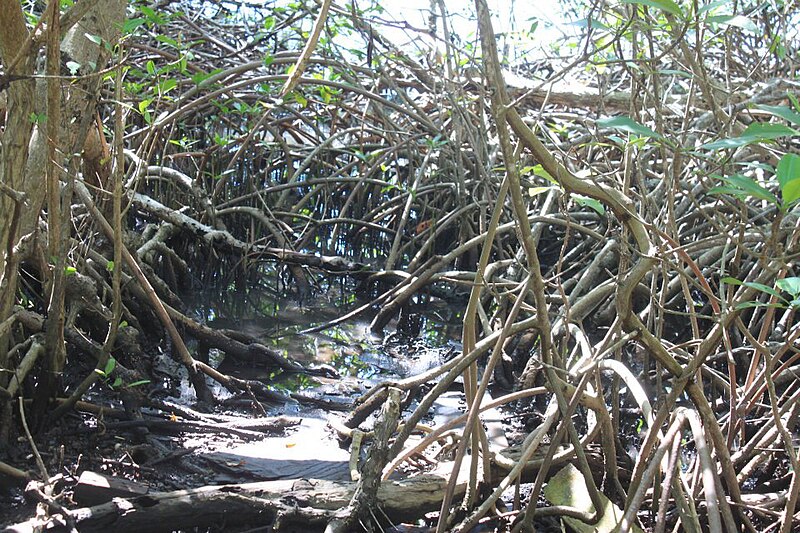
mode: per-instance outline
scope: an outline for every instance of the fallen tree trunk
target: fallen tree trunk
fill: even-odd
[[[194,489],[149,494],[129,499],[116,498],[110,502],[95,506],[76,509],[70,512],[76,527],[81,533],[113,531],[117,533],[170,531],[200,526],[222,525],[226,527],[249,524],[273,525],[273,531],[321,531],[333,517],[335,511],[349,505],[357,483],[302,479],[268,481],[234,485],[207,486]],[[380,509],[372,510],[378,519],[384,514],[391,520],[413,521],[427,512],[439,509],[447,480],[443,474],[425,474],[398,481],[384,481],[379,487],[377,497]],[[39,528],[49,531],[67,531],[63,515],[55,514],[47,525],[36,519],[9,526],[5,532],[30,533]],[[462,495],[465,485],[462,480],[457,486],[457,492]]]

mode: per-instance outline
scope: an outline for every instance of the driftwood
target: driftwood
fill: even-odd
[[[71,515],[80,533],[113,531],[117,533],[146,531],[151,532],[165,531],[217,524],[227,527],[246,524],[273,524],[274,531],[322,531],[333,517],[335,511],[346,506],[352,498],[357,483],[302,479],[270,481],[233,485],[207,486],[194,489],[149,494],[129,499],[117,498],[105,504],[73,510]],[[399,481],[386,481],[381,484],[377,493],[379,508],[372,510],[376,517],[384,516],[393,521],[408,521],[417,519],[427,512],[439,509],[447,480],[446,475],[424,474]],[[63,516],[55,514],[46,525],[35,519],[9,526],[5,532],[26,533],[43,526],[50,531],[65,531]],[[456,492],[463,493],[465,485],[460,479]]]

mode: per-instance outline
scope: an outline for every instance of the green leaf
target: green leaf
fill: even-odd
[[[754,123],[747,127],[740,137],[724,139],[704,144],[699,148],[711,150],[731,148],[737,148],[751,144],[768,140],[772,140],[787,136],[791,136],[800,135],[800,131],[781,124],[759,123]]]
[[[758,28],[752,20],[742,15],[720,15],[716,16],[709,16],[706,20],[708,23],[736,27],[758,34],[759,30]]]
[[[551,186],[541,186],[537,187],[531,187],[528,189],[528,193],[531,197],[548,192],[557,187]]]
[[[544,168],[540,163],[536,165],[523,167],[519,170],[521,175],[528,175],[532,173],[534,175],[543,178],[554,185],[558,185],[558,183]]]
[[[165,23],[166,19],[159,15],[155,10],[151,8],[146,6],[140,5],[138,8],[140,12],[146,16],[149,22],[156,25],[160,25]]]
[[[778,307],[775,305],[769,305],[761,302],[755,301],[745,301],[747,302],[742,302],[736,305],[735,308],[737,310],[741,310],[749,308],[766,307]]]
[[[723,5],[728,4],[731,0],[717,0],[707,4],[703,6],[699,6],[698,15],[701,15],[705,13],[713,10]]]
[[[680,18],[684,18],[684,14],[679,5],[672,0],[623,0],[623,3],[642,5],[652,7],[669,13]]]
[[[717,186],[709,189],[708,194],[717,195],[723,194],[727,194],[744,200],[750,197],[750,196],[740,189],[734,187],[726,186]]]
[[[787,91],[786,97],[789,99],[793,106],[795,110],[800,110],[800,102],[794,93]]]
[[[791,294],[793,299],[797,299],[800,294],[800,277],[788,277],[776,281],[776,286],[782,290]]]
[[[597,120],[598,126],[610,128],[629,133],[646,137],[662,138],[662,136],[649,128],[640,124],[629,117],[625,116],[619,116],[617,117],[606,118]]]
[[[734,175],[719,178],[728,185],[716,187],[709,190],[709,194],[729,194],[744,199],[752,197],[767,201],[775,205],[779,205],[779,201],[777,197],[767,189],[763,187],[750,178],[740,175]]]
[[[779,299],[785,301],[780,294],[780,293],[771,287],[759,283],[753,282],[745,282],[744,285],[748,287],[756,289],[766,293]]]
[[[114,270],[115,264],[113,260],[109,260],[108,262],[107,260],[106,268],[108,272],[113,272]]]
[[[767,112],[784,119],[797,126],[800,126],[800,113],[797,113],[787,106],[779,106],[755,105],[756,108]]]
[[[780,186],[784,204],[787,205],[795,201],[800,198],[800,155],[788,153],[782,157],[777,166],[776,171],[776,175]]]
[[[602,203],[595,199],[576,194],[572,196],[580,206],[589,207],[600,215],[605,215],[605,208]]]
[[[95,44],[99,46],[102,42],[102,38],[96,35],[93,35],[88,33],[84,33],[85,37],[89,40]]]
[[[303,95],[298,92],[293,92],[293,96],[296,102],[302,107],[306,107],[308,104],[308,100]]]
[[[120,387],[123,383],[122,378],[118,377],[117,377],[111,385],[112,388],[116,388]]]
[[[110,375],[113,371],[116,365],[116,359],[113,357],[109,357],[104,369],[103,372],[106,375]]]
[[[217,68],[219,69],[215,69],[208,73],[202,72],[197,73],[191,76],[191,80],[196,84],[199,85],[206,80],[219,73],[224,69]]]
[[[139,380],[131,383],[126,386],[129,388],[131,388],[139,386],[150,383],[152,381],[148,380],[144,379],[145,380]]]
[[[145,23],[145,18],[134,18],[125,21],[122,26],[122,32],[125,34],[131,34],[137,29]]]
[[[151,75],[155,75],[156,71],[155,65],[153,61],[149,59],[146,63],[146,68],[147,72]]]
[[[178,41],[174,39],[164,35],[159,35],[155,37],[156,41],[157,41],[177,49],[180,49]]]
[[[74,276],[77,272],[76,268],[71,266],[67,266],[66,268],[65,266],[65,276],[69,277],[70,276]]]
[[[144,115],[147,110],[147,109],[152,102],[152,99],[144,99],[138,103],[138,109],[140,113],[140,114]]]
[[[780,295],[780,293],[771,287],[760,283],[752,282],[743,282],[731,277],[723,277],[720,282],[732,285],[743,286],[755,289],[775,297],[781,301],[769,304],[756,301],[752,301],[742,302],[736,305],[735,309],[741,309],[757,307],[774,307],[778,308],[783,307],[789,302]],[[795,296],[797,296],[789,290],[789,288],[796,289],[800,292],[800,278],[786,278],[775,283],[780,287]],[[784,285],[788,288],[784,288],[780,285]]]
[[[163,95],[168,93],[178,85],[176,79],[170,78],[160,82],[158,85],[158,90],[159,94]]]
[[[727,277],[724,277],[720,280],[722,283],[739,286],[743,285],[743,282],[735,278],[729,276],[725,276]]]
[[[189,78],[193,81],[192,82],[198,85],[207,79],[211,76],[209,73],[201,72],[199,72],[193,75]]]
[[[47,119],[47,114],[43,113],[38,114],[34,112],[30,112],[29,119],[31,123],[39,125],[45,123]]]

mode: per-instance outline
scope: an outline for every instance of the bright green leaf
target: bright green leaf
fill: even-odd
[[[720,178],[726,185],[713,188],[709,190],[709,194],[729,194],[744,199],[751,197],[767,201],[775,205],[780,203],[777,197],[767,189],[763,187],[750,178],[740,175],[734,175]]]
[[[37,125],[42,124],[46,122],[47,117],[45,113],[42,113],[38,114],[34,112],[30,112],[29,118],[30,122]]]
[[[151,8],[146,6],[141,5],[137,7],[141,13],[144,14],[151,23],[156,25],[160,25],[166,23],[166,19],[159,15],[155,10]]]
[[[800,198],[800,155],[788,153],[782,157],[777,166],[776,170],[776,174],[782,193],[784,203],[787,205]]]
[[[800,295],[800,277],[788,277],[783,279],[777,280],[776,284],[778,288],[792,295],[793,299],[797,299],[798,295]]]
[[[107,362],[103,371],[104,375],[108,375],[112,373],[116,365],[116,360],[114,357],[110,357]]]
[[[581,206],[590,208],[596,212],[600,215],[605,215],[605,208],[602,203],[595,199],[587,197],[580,195],[573,195],[573,197],[577,203]]]
[[[152,101],[152,99],[144,99],[138,103],[138,109],[140,113],[140,114],[144,115],[147,109]]]
[[[548,171],[544,169],[544,167],[540,164],[534,165],[533,171],[535,176],[541,177],[553,184],[558,185],[558,183]]]
[[[172,78],[161,81],[158,85],[158,92],[163,95],[166,94],[173,89],[177,87],[177,81]]]
[[[295,100],[301,107],[305,107],[308,105],[308,101],[303,95],[298,92],[293,92],[293,96]]]
[[[549,191],[555,188],[552,186],[540,186],[538,187],[530,187],[528,190],[528,194],[532,197]]]
[[[521,175],[527,175],[532,174],[539,177],[543,178],[554,185],[558,185],[557,181],[548,173],[540,163],[536,165],[523,167],[519,170]],[[504,171],[504,168],[500,168],[499,171]]]
[[[759,290],[777,298],[785,301],[780,294],[780,293],[771,287],[759,283],[753,282],[745,282],[744,284],[745,286]]]
[[[142,25],[146,22],[144,18],[134,18],[125,21],[122,27],[122,31],[124,34],[128,34],[132,33]]]

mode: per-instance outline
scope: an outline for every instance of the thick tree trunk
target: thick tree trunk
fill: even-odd
[[[28,145],[33,125],[29,117],[33,106],[33,80],[26,78],[33,73],[33,58],[20,53],[28,40],[28,34],[20,4],[17,0],[0,0],[0,56],[3,62],[6,76],[22,77],[10,83],[6,91],[5,128],[0,145],[0,182],[15,193],[27,193],[32,183],[24,181],[24,172],[28,154]],[[0,192],[0,324],[10,317],[16,291],[17,271],[10,258],[19,233],[19,220],[25,207],[20,201]],[[0,335],[0,386],[7,386],[10,373],[2,372],[8,368],[8,353],[9,341],[7,335]],[[4,402],[0,407],[0,447],[4,446],[8,439],[11,411],[11,402]]]
[[[227,527],[246,524],[274,524],[274,531],[322,531],[333,516],[335,511],[346,506],[355,492],[356,483],[318,480],[277,480],[236,485],[208,486],[195,489],[151,494],[130,499],[117,498],[108,503],[72,511],[76,527],[83,533],[113,531],[117,533],[148,531],[155,532],[223,524]],[[412,521],[439,507],[447,481],[445,477],[433,474],[426,474],[404,480],[382,482],[377,493],[379,510],[374,508],[375,516],[387,515],[390,520]],[[7,527],[7,532],[32,532],[37,522],[33,520]],[[457,491],[463,494],[464,484],[458,483]],[[67,530],[55,526],[47,531]]]
[[[19,258],[13,258],[14,250],[25,236],[35,233],[47,189],[44,180],[48,146],[44,129],[46,112],[43,82],[38,89],[32,77],[40,49],[31,41],[20,2],[16,0],[0,0],[0,54],[5,70],[7,89],[4,130],[0,144],[0,182],[6,191],[22,193],[25,199],[24,205],[16,204],[9,194],[0,192],[0,324],[10,316],[16,295]],[[52,145],[61,155],[52,167],[67,170],[58,177],[61,183],[75,179],[80,162],[72,156],[83,149],[89,128],[96,127],[95,120],[98,86],[103,78],[96,73],[105,68],[125,17],[126,0],[88,0],[77,4],[60,18],[67,23],[60,29],[67,34],[61,43],[62,61],[66,58],[81,65],[78,73],[85,76],[74,81],[56,80],[62,87],[55,87],[51,77],[51,103],[60,99],[62,121],[54,114],[48,124]],[[0,340],[0,371],[8,369],[8,338],[4,335]],[[0,428],[8,428],[9,403],[0,407]],[[55,374],[63,370],[63,351],[61,356],[53,358],[48,365]],[[44,271],[39,273],[48,287],[53,277],[44,260],[39,262]],[[47,221],[65,229],[57,240],[68,238],[68,225],[61,225],[57,219]],[[50,243],[50,250],[62,250],[58,257],[65,255],[63,243]],[[64,321],[62,316],[48,316],[56,328]],[[14,373],[0,372],[0,386],[7,385],[6,376]],[[62,306],[56,304],[53,308],[56,315],[63,315]],[[57,183],[51,188],[51,194],[61,194]],[[66,204],[70,202],[71,187],[67,187]],[[56,263],[57,271],[63,273],[64,265]],[[8,437],[0,433],[0,446]],[[90,140],[103,141],[97,135]],[[96,154],[98,150],[86,150],[90,154]],[[35,98],[39,88],[42,96]]]

